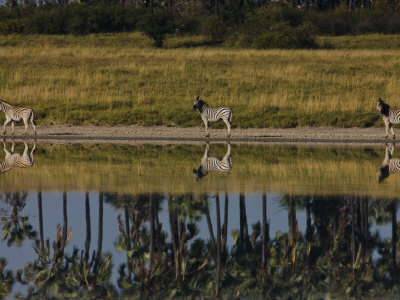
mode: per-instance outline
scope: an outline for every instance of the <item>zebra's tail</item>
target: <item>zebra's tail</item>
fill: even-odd
[[[28,119],[30,118],[32,123],[35,125],[36,125],[36,123],[34,119],[34,112],[32,108],[31,111],[30,115]]]
[[[231,124],[232,121],[232,110],[230,110],[229,118],[228,119]]]

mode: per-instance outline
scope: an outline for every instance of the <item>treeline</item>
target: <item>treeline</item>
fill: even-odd
[[[397,5],[395,1],[378,0],[373,2],[366,0],[349,0],[345,1],[333,0],[317,0],[278,2],[249,2],[244,0],[232,1],[211,0],[202,2],[186,1],[127,0],[114,2],[95,1],[75,2],[39,0],[6,0],[0,8],[0,34],[74,34],[83,35],[93,33],[141,31],[153,39],[156,47],[162,47],[166,34],[188,35],[206,35],[212,43],[224,43],[229,46],[259,48],[316,48],[315,35],[333,35],[379,33],[400,33],[400,13],[396,11]]]

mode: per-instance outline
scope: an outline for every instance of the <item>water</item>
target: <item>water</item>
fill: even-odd
[[[51,145],[16,142],[13,153],[9,141],[5,146],[0,173],[0,207],[2,234],[0,245],[0,296],[7,298],[61,298],[65,297],[130,298],[146,297],[161,298],[178,296],[213,297],[217,294],[226,299],[234,297],[256,298],[297,297],[321,298],[366,297],[398,298],[400,283],[398,261],[399,248],[398,201],[400,176],[387,170],[385,162],[395,162],[396,152],[391,144],[372,147],[212,144],[208,145]],[[214,156],[213,165],[218,167],[208,172],[201,161]]]

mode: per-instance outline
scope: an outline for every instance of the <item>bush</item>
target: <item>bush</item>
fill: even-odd
[[[175,31],[177,27],[176,24],[176,20],[175,16],[172,11],[166,10],[156,10],[156,11],[148,13],[137,23],[137,27],[139,31],[141,31],[150,37],[155,40],[154,46],[159,48],[163,46],[164,40],[166,35]]]

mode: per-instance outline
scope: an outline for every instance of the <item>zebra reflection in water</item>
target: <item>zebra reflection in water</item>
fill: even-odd
[[[208,174],[209,171],[228,172],[232,169],[231,152],[231,145],[227,142],[227,151],[225,155],[222,159],[215,157],[209,157],[209,145],[207,142],[205,152],[203,158],[201,159],[201,163],[198,169],[193,169],[194,176],[197,181],[201,179]]]
[[[382,183],[391,173],[400,173],[400,159],[398,158],[392,158],[392,157],[394,150],[394,145],[395,144],[391,143],[390,144],[386,144],[385,155],[385,157],[380,168],[379,169],[376,174],[377,180],[378,183]]]
[[[28,147],[27,142],[23,141],[25,146],[24,151],[22,155],[18,153],[14,153],[14,141],[12,141],[12,143],[11,152],[7,150],[5,141],[3,139],[3,147],[5,154],[5,158],[4,162],[0,163],[0,174],[2,174],[12,169],[13,168],[29,168],[33,165],[34,161],[34,157],[33,155],[36,148],[36,142],[35,142],[31,151],[29,155],[28,152]]]

